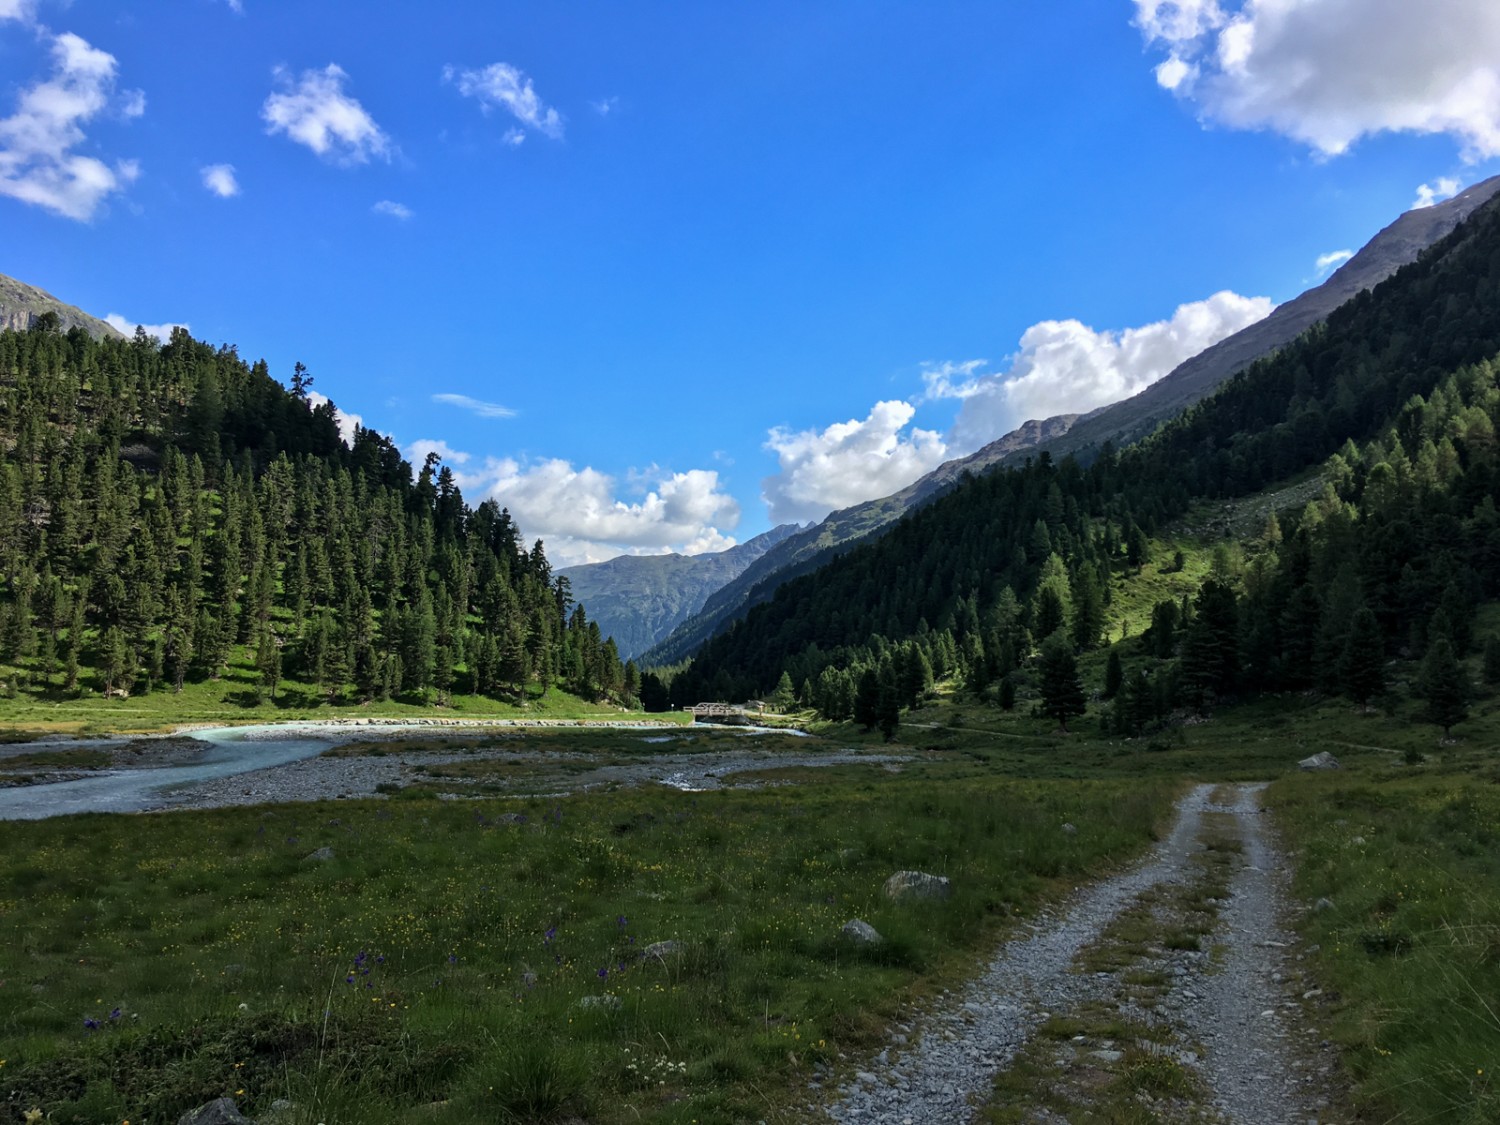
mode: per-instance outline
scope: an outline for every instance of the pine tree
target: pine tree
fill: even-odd
[[[1426,702],[1426,719],[1442,727],[1445,738],[1449,737],[1452,726],[1466,718],[1471,689],[1466,672],[1457,659],[1451,642],[1444,636],[1439,636],[1431,644],[1421,666],[1416,685],[1418,696]]]
[[[1362,608],[1354,614],[1340,662],[1339,673],[1345,694],[1362,706],[1385,689],[1383,640],[1375,615],[1367,608]]]
[[[1067,731],[1068,720],[1084,714],[1086,710],[1085,696],[1072,649],[1063,637],[1054,637],[1044,643],[1041,653],[1041,676],[1042,714],[1056,720],[1063,731]]]
[[[1118,694],[1123,682],[1123,670],[1118,648],[1111,647],[1106,666],[1103,689],[1103,698],[1112,700]]]

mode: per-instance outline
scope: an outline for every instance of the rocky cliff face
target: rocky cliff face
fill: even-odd
[[[49,312],[57,315],[61,330],[65,333],[75,327],[81,327],[96,337],[121,336],[118,331],[106,323],[73,306],[64,304],[47,292],[5,275],[0,275],[0,330],[9,329],[23,331],[29,329],[39,316]]]

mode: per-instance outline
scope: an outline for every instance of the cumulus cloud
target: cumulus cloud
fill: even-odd
[[[509,509],[528,539],[542,537],[549,557],[556,566],[598,561],[626,553],[660,553],[669,550],[691,553],[725,549],[735,541],[719,529],[733,529],[741,518],[738,504],[722,489],[716,470],[669,471],[656,468],[633,476],[632,490],[639,498],[620,499],[620,483],[613,477],[588,467],[576,468],[567,460],[553,459],[527,463],[508,458],[488,460],[480,470],[455,475],[471,503],[491,498]]]
[[[28,23],[33,20],[36,6],[35,0],[0,0],[0,21],[15,20]]]
[[[438,393],[431,396],[433,402],[455,406],[481,417],[494,419],[515,417],[516,411],[503,405],[476,399],[466,395],[453,393]]]
[[[371,209],[373,213],[391,217],[405,222],[414,216],[411,209],[398,202],[387,200],[381,200],[374,204]]]
[[[201,168],[200,173],[204,187],[213,194],[221,198],[231,198],[241,193],[233,165],[227,164],[215,164]]]
[[[408,459],[414,466],[422,466],[429,454],[435,453],[444,461],[452,465],[464,465],[472,459],[468,452],[453,449],[445,441],[438,439],[419,439],[406,445],[404,449]]]
[[[188,323],[170,322],[158,324],[144,324],[127,318],[120,314],[111,312],[104,318],[105,322],[127,337],[133,337],[138,326],[143,329],[148,336],[156,338],[162,344],[168,342],[174,329],[179,328],[190,330]]]
[[[984,373],[984,361],[948,365],[926,375],[928,396],[963,399],[950,439],[956,453],[968,453],[1007,433],[1026,420],[1070,413],[1083,413],[1136,394],[1203,349],[1267,316],[1275,306],[1267,297],[1245,297],[1224,290],[1204,300],[1181,305],[1170,319],[1120,331],[1098,331],[1075,319],[1043,321],[1028,328],[1021,337],[1020,348],[1003,371]]]
[[[1460,191],[1462,184],[1459,179],[1452,177],[1440,177],[1432,184],[1424,183],[1417,188],[1417,193],[1412,205],[1413,209],[1426,208],[1453,197]]]
[[[138,163],[129,159],[111,163],[73,151],[87,139],[82,126],[110,110],[126,120],[144,113],[144,96],[137,91],[115,95],[117,59],[70,32],[51,39],[52,73],[47,79],[21,90],[14,114],[0,121],[0,193],[75,220],[89,221],[108,196],[121,190],[139,175]],[[2,10],[9,19],[30,19],[31,5],[12,1]]]
[[[762,497],[775,524],[821,519],[832,511],[893,493],[942,463],[948,447],[937,432],[914,428],[906,430],[917,409],[906,401],[894,400],[877,403],[863,420],[852,419],[817,430],[792,431],[778,427],[770,431],[764,448],[777,454],[780,472],[762,480]]]
[[[1280,0],[1135,0],[1136,22],[1148,41],[1165,49],[1168,57],[1154,69],[1159,84],[1195,106],[1202,120],[1232,128],[1276,131],[1328,156],[1341,154],[1362,137],[1385,132],[1450,135],[1459,141],[1466,160],[1500,156],[1500,5],[1488,0]]]
[[[365,164],[372,156],[389,160],[393,147],[391,141],[361,104],[344,90],[348,75],[337,65],[331,63],[321,70],[305,70],[295,81],[285,69],[278,68],[274,75],[281,89],[268,97],[262,108],[262,118],[270,134],[283,133],[292,140],[307,147],[319,156],[341,165]]]
[[[507,111],[524,126],[553,139],[562,139],[564,132],[564,120],[557,110],[547,106],[536,93],[531,79],[509,63],[499,62],[481,69],[462,69],[449,66],[443,70],[444,81],[452,83],[463,96],[476,98],[485,112],[497,107]],[[505,136],[508,143],[517,144],[513,130]]]
[[[1353,257],[1353,252],[1347,248],[1322,254],[1318,256],[1315,263],[1317,274],[1320,276],[1336,268]]]
[[[341,438],[345,444],[352,447],[355,435],[356,428],[364,428],[364,421],[361,414],[346,412],[334,406],[334,416]],[[308,401],[315,407],[327,404],[330,400],[325,396],[315,391],[309,390],[307,394]]]

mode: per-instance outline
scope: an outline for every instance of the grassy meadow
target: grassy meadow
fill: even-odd
[[[1173,783],[941,779],[937,760],[907,772],[836,770],[796,787],[694,794],[658,789],[503,802],[416,798],[0,824],[6,863],[0,882],[0,1122],[19,1122],[34,1107],[56,1122],[174,1122],[183,1110],[224,1094],[258,1117],[284,1097],[293,1122],[637,1121],[702,1122],[771,1119],[821,1073],[882,1040],[886,1021],[914,998],[957,980],[1009,921],[1076,882],[1139,854],[1170,812]],[[950,875],[956,892],[947,902],[894,906],[879,893],[883,880],[903,867]],[[861,950],[838,937],[842,923],[860,916],[887,939]],[[643,952],[662,940],[680,944],[661,958]],[[305,858],[328,846],[332,860]]]

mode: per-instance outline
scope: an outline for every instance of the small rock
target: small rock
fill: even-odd
[[[683,952],[682,942],[673,939],[652,943],[645,947],[641,954],[643,958],[665,961],[669,957],[679,955]]]
[[[952,889],[949,878],[916,871],[897,871],[885,882],[883,890],[886,897],[896,901],[908,899],[945,899],[951,897]]]
[[[877,1082],[876,1076],[868,1071],[857,1071],[856,1077],[859,1082],[865,1084],[873,1084]]]
[[[253,1121],[242,1114],[232,1100],[227,1097],[222,1097],[183,1114],[178,1118],[178,1125],[254,1125]]]
[[[326,862],[335,859],[335,852],[331,847],[325,846],[317,849],[304,857],[303,862]]]
[[[1061,830],[1065,835],[1074,836],[1077,834],[1078,830],[1076,826],[1071,823],[1063,823]]]
[[[858,918],[850,920],[843,925],[840,931],[841,937],[857,945],[875,945],[884,942],[882,935],[866,922]]]
[[[1327,751],[1322,751],[1298,762],[1300,770],[1330,770],[1342,768],[1336,757]]]
[[[1092,1057],[1106,1063],[1115,1063],[1120,1061],[1123,1057],[1123,1053],[1117,1050],[1107,1049],[1099,1049],[1091,1052]]]
[[[609,1011],[617,1011],[623,1006],[620,998],[612,994],[604,994],[602,995],[588,995],[580,998],[576,1006],[581,1009],[603,1009]]]
[[[1316,902],[1313,908],[1315,912],[1322,912],[1328,910],[1333,909],[1335,904],[1332,900],[1326,897],[1320,897]]]

